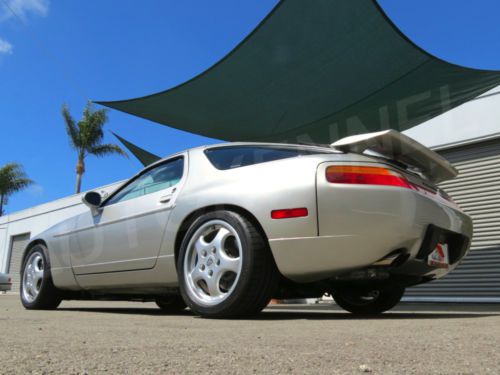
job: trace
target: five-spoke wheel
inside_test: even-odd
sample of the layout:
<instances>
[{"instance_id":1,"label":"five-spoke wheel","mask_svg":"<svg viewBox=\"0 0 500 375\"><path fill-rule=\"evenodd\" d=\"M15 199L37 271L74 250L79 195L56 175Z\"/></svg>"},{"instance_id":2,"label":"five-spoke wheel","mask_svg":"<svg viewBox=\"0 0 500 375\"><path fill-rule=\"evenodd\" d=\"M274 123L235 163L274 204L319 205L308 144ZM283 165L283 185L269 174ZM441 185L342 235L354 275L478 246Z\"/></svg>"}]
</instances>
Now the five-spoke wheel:
<instances>
[{"instance_id":1,"label":"five-spoke wheel","mask_svg":"<svg viewBox=\"0 0 500 375\"><path fill-rule=\"evenodd\" d=\"M22 282L23 286L23 298L29 302L33 302L36 298L40 292L42 285L44 273L44 259L40 253L34 252L28 259L24 270Z\"/></svg>"},{"instance_id":2,"label":"five-spoke wheel","mask_svg":"<svg viewBox=\"0 0 500 375\"><path fill-rule=\"evenodd\" d=\"M21 274L21 284L20 293L21 301L25 308L30 309L53 309L57 307L63 299L60 291L53 285L50 269L50 264L46 256L47 252L45 246L38 244L28 250L23 263Z\"/></svg>"},{"instance_id":3,"label":"five-spoke wheel","mask_svg":"<svg viewBox=\"0 0 500 375\"><path fill-rule=\"evenodd\" d=\"M209 317L230 317L259 312L268 302L276 283L276 276L275 265L265 240L253 223L243 216L237 213L229 211L216 211L201 216L191 224L182 243L178 260L178 265L181 293L188 306L197 314Z\"/></svg>"},{"instance_id":4,"label":"five-spoke wheel","mask_svg":"<svg viewBox=\"0 0 500 375\"><path fill-rule=\"evenodd\" d=\"M187 276L187 290L191 297L201 304L206 305L215 305L227 297L233 289L237 282L241 272L242 258L241 242L238 233L230 224L221 220L210 220L200 226L191 239L187 247L187 252L184 262L184 271Z\"/></svg>"}]
</instances>

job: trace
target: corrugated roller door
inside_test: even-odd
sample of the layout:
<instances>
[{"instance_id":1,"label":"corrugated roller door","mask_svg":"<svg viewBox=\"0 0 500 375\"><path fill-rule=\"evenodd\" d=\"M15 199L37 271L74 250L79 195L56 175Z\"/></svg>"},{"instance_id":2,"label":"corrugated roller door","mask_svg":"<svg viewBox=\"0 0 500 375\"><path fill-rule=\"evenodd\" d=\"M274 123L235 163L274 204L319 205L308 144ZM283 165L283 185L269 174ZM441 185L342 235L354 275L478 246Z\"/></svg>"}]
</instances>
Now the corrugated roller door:
<instances>
[{"instance_id":1,"label":"corrugated roller door","mask_svg":"<svg viewBox=\"0 0 500 375\"><path fill-rule=\"evenodd\" d=\"M20 273L22 254L30 239L30 233L26 234L18 235L11 237L10 257L9 262L9 267L8 271L12 278L12 291L19 292L20 278Z\"/></svg>"},{"instance_id":2,"label":"corrugated roller door","mask_svg":"<svg viewBox=\"0 0 500 375\"><path fill-rule=\"evenodd\" d=\"M472 217L474 224L474 231L470 253L456 269L444 278L413 288L408 289L407 296L424 298L429 297L439 299L451 298L465 300L471 299L496 300L500 301L500 139L452 149L441 152L459 171L459 175L456 179L443 183L441 187Z\"/></svg>"}]
</instances>

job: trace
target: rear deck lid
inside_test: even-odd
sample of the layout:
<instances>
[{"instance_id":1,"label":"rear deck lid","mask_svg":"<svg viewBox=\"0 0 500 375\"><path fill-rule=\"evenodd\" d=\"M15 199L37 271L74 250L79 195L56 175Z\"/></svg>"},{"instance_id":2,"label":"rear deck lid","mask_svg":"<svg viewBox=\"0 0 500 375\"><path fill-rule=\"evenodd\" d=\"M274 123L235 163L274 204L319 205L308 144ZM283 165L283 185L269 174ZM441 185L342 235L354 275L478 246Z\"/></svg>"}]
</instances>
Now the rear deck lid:
<instances>
[{"instance_id":1,"label":"rear deck lid","mask_svg":"<svg viewBox=\"0 0 500 375\"><path fill-rule=\"evenodd\" d=\"M405 165L411 169L415 169L423 175L431 182L435 184L456 177L458 171L445 159L435 152L409 137L395 130L387 130L385 131L357 135L343 138L331 144L331 147L344 152L348 152L360 154L371 152Z\"/></svg>"}]
</instances>

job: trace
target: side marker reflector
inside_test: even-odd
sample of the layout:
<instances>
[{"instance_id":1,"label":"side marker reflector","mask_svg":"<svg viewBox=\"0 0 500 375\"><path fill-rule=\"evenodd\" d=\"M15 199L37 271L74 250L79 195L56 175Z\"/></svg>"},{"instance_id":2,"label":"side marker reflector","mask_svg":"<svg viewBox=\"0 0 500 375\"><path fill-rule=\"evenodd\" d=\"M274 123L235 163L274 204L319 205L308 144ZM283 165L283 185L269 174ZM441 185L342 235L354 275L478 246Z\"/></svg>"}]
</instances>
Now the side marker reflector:
<instances>
[{"instance_id":1,"label":"side marker reflector","mask_svg":"<svg viewBox=\"0 0 500 375\"><path fill-rule=\"evenodd\" d=\"M291 218L304 217L308 216L308 209L306 208L293 208L289 209L283 209L275 210L271 211L271 218L274 219L284 219Z\"/></svg>"}]
</instances>

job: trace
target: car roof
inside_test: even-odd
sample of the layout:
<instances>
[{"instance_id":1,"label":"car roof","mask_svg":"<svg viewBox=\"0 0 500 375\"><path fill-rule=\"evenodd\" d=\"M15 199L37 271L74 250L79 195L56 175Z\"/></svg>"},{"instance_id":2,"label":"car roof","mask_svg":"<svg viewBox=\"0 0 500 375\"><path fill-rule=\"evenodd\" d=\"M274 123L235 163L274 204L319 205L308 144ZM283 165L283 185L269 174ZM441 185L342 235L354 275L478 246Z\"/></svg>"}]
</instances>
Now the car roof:
<instances>
[{"instance_id":1,"label":"car roof","mask_svg":"<svg viewBox=\"0 0 500 375\"><path fill-rule=\"evenodd\" d=\"M304 144L282 143L256 142L225 142L209 145L204 145L191 148L185 150L174 154L169 155L149 165L143 169L140 173L147 169L148 169L165 161L176 157L181 156L186 153L192 151L201 151L213 149L236 147L254 146L267 147L293 148L297 148L310 150L314 150L332 153L342 153L342 151L337 150L324 145Z\"/></svg>"}]
</instances>

